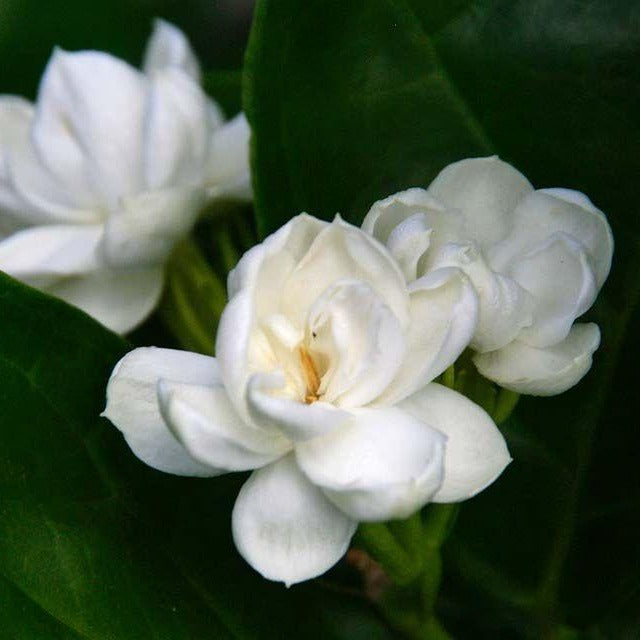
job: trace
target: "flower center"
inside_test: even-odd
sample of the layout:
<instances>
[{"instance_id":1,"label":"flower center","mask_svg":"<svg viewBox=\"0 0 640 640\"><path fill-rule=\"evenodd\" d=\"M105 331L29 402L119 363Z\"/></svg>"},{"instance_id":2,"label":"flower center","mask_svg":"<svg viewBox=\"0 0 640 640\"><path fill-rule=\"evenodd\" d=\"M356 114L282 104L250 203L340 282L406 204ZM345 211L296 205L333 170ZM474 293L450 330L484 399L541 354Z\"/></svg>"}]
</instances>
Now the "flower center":
<instances>
[{"instance_id":1,"label":"flower center","mask_svg":"<svg viewBox=\"0 0 640 640\"><path fill-rule=\"evenodd\" d=\"M301 366L306 385L306 390L304 400L306 404L311 404L319 399L318 391L320 386L320 378L316 370L313 360L304 346L300 346L298 350L300 358Z\"/></svg>"}]
</instances>

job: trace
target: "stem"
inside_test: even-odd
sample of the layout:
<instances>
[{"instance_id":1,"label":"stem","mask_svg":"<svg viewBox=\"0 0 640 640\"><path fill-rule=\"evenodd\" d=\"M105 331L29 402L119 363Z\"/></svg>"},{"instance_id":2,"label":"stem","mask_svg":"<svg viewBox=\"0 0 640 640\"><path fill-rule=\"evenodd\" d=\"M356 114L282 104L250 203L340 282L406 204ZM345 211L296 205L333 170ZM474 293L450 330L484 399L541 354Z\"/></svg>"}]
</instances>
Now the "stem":
<instances>
[{"instance_id":1,"label":"stem","mask_svg":"<svg viewBox=\"0 0 640 640\"><path fill-rule=\"evenodd\" d=\"M167 278L165 292L160 307L160 314L167 327L175 336L184 348L211 355L214 350L215 337L218 321L226 303L226 290L223 284L193 240L187 239L175 248L167 267Z\"/></svg>"},{"instance_id":2,"label":"stem","mask_svg":"<svg viewBox=\"0 0 640 640\"><path fill-rule=\"evenodd\" d=\"M496 424L499 425L506 421L510 417L516 406L521 395L508 389L501 388L497 397L493 413L493 418Z\"/></svg>"},{"instance_id":3,"label":"stem","mask_svg":"<svg viewBox=\"0 0 640 640\"><path fill-rule=\"evenodd\" d=\"M382 566L394 583L401 586L408 584L417 578L422 567L418 564L414 560L402 546L391 532L388 525L384 523L362 523L358 530L360 540L367 550Z\"/></svg>"}]
</instances>

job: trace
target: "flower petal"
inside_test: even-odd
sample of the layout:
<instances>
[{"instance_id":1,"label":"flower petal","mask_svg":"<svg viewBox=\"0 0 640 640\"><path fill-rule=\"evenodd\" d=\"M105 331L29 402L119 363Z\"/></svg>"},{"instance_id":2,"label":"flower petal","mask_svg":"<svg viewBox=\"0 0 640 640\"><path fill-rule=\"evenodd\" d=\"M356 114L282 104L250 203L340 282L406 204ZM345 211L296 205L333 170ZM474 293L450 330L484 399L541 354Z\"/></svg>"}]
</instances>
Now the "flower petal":
<instances>
[{"instance_id":1,"label":"flower petal","mask_svg":"<svg viewBox=\"0 0 640 640\"><path fill-rule=\"evenodd\" d=\"M547 189L535 191L524 198L515 210L513 216L513 232L489 252L489 262L495 270L505 271L514 260L548 240L554 234L560 232L569 236L584 246L595 274L598 290L602 285L610 270L613 251L613 238L611 230L604 214L594 206L584 194L566 189Z\"/></svg>"},{"instance_id":2,"label":"flower petal","mask_svg":"<svg viewBox=\"0 0 640 640\"><path fill-rule=\"evenodd\" d=\"M525 394L545 396L559 394L573 386L591 369L592 355L600 344L600 331L596 324L577 324L573 326L567 338L555 346L539 349L517 341L493 352L477 355L472 359L481 374L508 389Z\"/></svg>"},{"instance_id":3,"label":"flower petal","mask_svg":"<svg viewBox=\"0 0 640 640\"><path fill-rule=\"evenodd\" d=\"M102 246L103 254L109 265L116 267L132 267L137 268L162 264L168 257L177 242L189 233L205 201L203 189L193 188L174 188L142 193L122 199L121 208L110 215L105 224L104 242Z\"/></svg>"},{"instance_id":4,"label":"flower petal","mask_svg":"<svg viewBox=\"0 0 640 640\"><path fill-rule=\"evenodd\" d=\"M15 149L19 149L28 144L28 137L33 115L33 105L28 101L16 96L0 95L0 208L5 218L7 213L18 214L25 204L16 192L12 184L10 163ZM0 233L4 232L5 221L0 222Z\"/></svg>"},{"instance_id":5,"label":"flower petal","mask_svg":"<svg viewBox=\"0 0 640 640\"><path fill-rule=\"evenodd\" d=\"M263 429L282 434L294 442L307 440L332 431L349 418L350 414L334 405L321 401L305 404L301 399L286 397L280 393L285 384L284 377L276 372L269 374L255 374L250 379L247 392L249 412L253 422Z\"/></svg>"},{"instance_id":6,"label":"flower petal","mask_svg":"<svg viewBox=\"0 0 640 640\"><path fill-rule=\"evenodd\" d=\"M113 331L123 334L128 332L143 321L157 305L162 291L163 279L163 272L160 267L124 271L104 269L81 276L64 279L46 287L47 292L81 309Z\"/></svg>"},{"instance_id":7,"label":"flower petal","mask_svg":"<svg viewBox=\"0 0 640 640\"><path fill-rule=\"evenodd\" d=\"M520 200L533 190L528 180L514 168L501 160L496 155L491 157L466 159L449 165L436 177L429 187L429 193L441 201L449 208L460 209L465 220L467 235L478 243L483 251L505 237L512 226L512 212Z\"/></svg>"},{"instance_id":8,"label":"flower petal","mask_svg":"<svg viewBox=\"0 0 640 640\"><path fill-rule=\"evenodd\" d=\"M205 168L210 152L210 139L215 129L221 125L223 118L219 108L206 95L199 85L178 68L168 68L154 72L150 79L146 107L144 138L144 177L147 190L153 190L177 186L204 186Z\"/></svg>"},{"instance_id":9,"label":"flower petal","mask_svg":"<svg viewBox=\"0 0 640 640\"><path fill-rule=\"evenodd\" d=\"M377 398L396 375L404 359L406 346L400 323L388 306L378 297L369 285L359 281L341 280L329 287L315 302L309 311L307 326L306 345L310 358L315 362L320 382L318 393L323 401L343 407L355 407L365 405Z\"/></svg>"},{"instance_id":10,"label":"flower petal","mask_svg":"<svg viewBox=\"0 0 640 640\"><path fill-rule=\"evenodd\" d=\"M444 205L424 189L412 188L374 203L363 222L362 229L373 236L388 247L394 257L400 264L407 282L413 281L429 267L429 257L441 246L449 242L457 242L461 238L463 219L457 210L447 210ZM425 254L428 248L430 253Z\"/></svg>"},{"instance_id":11,"label":"flower petal","mask_svg":"<svg viewBox=\"0 0 640 640\"><path fill-rule=\"evenodd\" d=\"M584 313L593 303L597 294L597 287L593 270L582 245L566 234L559 232L553 234L545 241L513 262L509 271L510 275L532 295L534 319L532 326L523 329L518 336L518 340L535 347L551 347L566 338L575 319Z\"/></svg>"},{"instance_id":12,"label":"flower petal","mask_svg":"<svg viewBox=\"0 0 640 640\"><path fill-rule=\"evenodd\" d=\"M530 294L517 283L513 278L494 272L489 268L474 242L470 244L449 244L442 247L433 260L433 268L456 267L462 270L470 279L478 296L478 323L470 345L472 349L482 352L494 350L501 347L515 339L523 328L533 324L533 300Z\"/></svg>"},{"instance_id":13,"label":"flower petal","mask_svg":"<svg viewBox=\"0 0 640 640\"><path fill-rule=\"evenodd\" d=\"M249 146L251 131L247 120L244 114L240 113L223 125L214 130L210 142L210 150L205 171L205 180L210 198L217 198L252 199L253 195L249 165Z\"/></svg>"},{"instance_id":14,"label":"flower petal","mask_svg":"<svg viewBox=\"0 0 640 640\"><path fill-rule=\"evenodd\" d=\"M461 501L474 496L493 482L502 472L511 460L504 438L490 417L484 410L461 394L438 384L433 383L402 401L398 407L418 419L423 420L447 436L444 461L444 478L441 486L431 500L444 503Z\"/></svg>"},{"instance_id":15,"label":"flower petal","mask_svg":"<svg viewBox=\"0 0 640 640\"><path fill-rule=\"evenodd\" d=\"M427 274L410 285L410 322L406 338L405 357L394 380L375 402L376 405L391 405L408 396L434 379L453 363L467 346L475 330L478 314L478 302L474 288L462 272L454 268L442 268Z\"/></svg>"},{"instance_id":16,"label":"flower petal","mask_svg":"<svg viewBox=\"0 0 640 640\"><path fill-rule=\"evenodd\" d=\"M213 476L224 472L194 460L167 427L160 413L157 391L157 384L160 378L192 384L215 385L220 383L218 367L215 358L182 351L146 347L133 350L121 359L114 369L107 386L107 405L103 414L122 432L135 455L148 465L165 472L180 475L203 476Z\"/></svg>"},{"instance_id":17,"label":"flower petal","mask_svg":"<svg viewBox=\"0 0 640 640\"><path fill-rule=\"evenodd\" d=\"M280 295L283 313L290 318L295 319L300 326L304 326L307 312L328 286L341 279L359 280L369 285L381 300L389 307L400 322L403 329L407 326L409 301L403 275L398 266L384 246L367 234L336 216L333 222L318 233L305 255L297 264L285 284Z\"/></svg>"},{"instance_id":18,"label":"flower petal","mask_svg":"<svg viewBox=\"0 0 640 640\"><path fill-rule=\"evenodd\" d=\"M161 379L158 384L158 396L161 413L170 429L194 459L208 466L229 471L242 471L258 468L279 458L292 447L286 439L247 425L236 413L221 382L211 385L188 384Z\"/></svg>"},{"instance_id":19,"label":"flower petal","mask_svg":"<svg viewBox=\"0 0 640 640\"><path fill-rule=\"evenodd\" d=\"M170 67L178 68L191 77L195 82L200 82L200 68L196 57L184 33L174 25L164 20L156 18L153 23L153 32L148 41L144 56L143 71L147 74Z\"/></svg>"},{"instance_id":20,"label":"flower petal","mask_svg":"<svg viewBox=\"0 0 640 640\"><path fill-rule=\"evenodd\" d=\"M97 249L103 233L101 225L50 225L35 227L16 232L0 242L0 270L32 286L42 288L56 283L60 278L82 275L100 268Z\"/></svg>"},{"instance_id":21,"label":"flower petal","mask_svg":"<svg viewBox=\"0 0 640 640\"><path fill-rule=\"evenodd\" d=\"M307 477L340 509L357 521L382 521L398 518L406 518L419 509L430 499L440 486L443 472L444 436L421 420L398 408L386 407L369 409L354 409L352 419L327 435L295 445L296 460Z\"/></svg>"},{"instance_id":22,"label":"flower petal","mask_svg":"<svg viewBox=\"0 0 640 640\"><path fill-rule=\"evenodd\" d=\"M138 192L142 183L142 139L145 97L147 89L146 78L131 66L109 54L93 51L70 53L56 50L47 66L41 82L33 128L33 142L39 157L48 169L73 195L79 209L100 203L115 209L119 197Z\"/></svg>"},{"instance_id":23,"label":"flower petal","mask_svg":"<svg viewBox=\"0 0 640 640\"><path fill-rule=\"evenodd\" d=\"M299 470L292 456L287 456L279 461L254 472L239 493L232 515L232 526L234 541L240 553L251 566L267 579L284 582L288 586L317 576L325 572L339 560L346 551L357 526L355 522L343 514L324 497L321 491L312 485Z\"/></svg>"}]
</instances>

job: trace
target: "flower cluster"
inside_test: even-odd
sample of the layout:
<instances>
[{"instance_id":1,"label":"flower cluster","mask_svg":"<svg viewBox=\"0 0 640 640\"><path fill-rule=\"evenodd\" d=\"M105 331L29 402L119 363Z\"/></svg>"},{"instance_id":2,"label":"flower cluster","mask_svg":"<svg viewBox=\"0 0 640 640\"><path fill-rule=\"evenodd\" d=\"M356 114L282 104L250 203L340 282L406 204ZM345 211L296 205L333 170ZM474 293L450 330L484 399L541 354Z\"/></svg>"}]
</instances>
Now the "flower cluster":
<instances>
[{"instance_id":1,"label":"flower cluster","mask_svg":"<svg viewBox=\"0 0 640 640\"><path fill-rule=\"evenodd\" d=\"M113 330L124 334L142 321L157 304L163 285L163 265L176 242L188 233L204 204L213 198L228 196L250 197L248 162L249 129L243 114L225 124L220 108L200 89L198 64L182 32L166 22L157 21L140 71L107 54L95 51L71 53L55 50L46 68L35 105L15 96L0 96L0 270L76 305Z\"/></svg>"},{"instance_id":2,"label":"flower cluster","mask_svg":"<svg viewBox=\"0 0 640 640\"><path fill-rule=\"evenodd\" d=\"M610 270L614 242L605 216L581 193L564 189L534 190L526 177L496 157L463 160L446 167L427 189L413 188L374 203L359 229L337 217L330 223L302 213L245 254L228 277L228 302L220 318L215 357L149 346L132 351L117 364L108 383L105 415L121 430L133 452L151 467L173 474L206 477L234 471L252 471L236 501L232 518L233 537L242 556L266 578L292 584L324 573L344 554L359 523L407 518L430 502L457 502L473 496L493 482L511 461L506 443L491 416L464 395L436 381L468 348L479 374L514 392L544 395L560 393L578 382L590 367L601 336L596 324L575 322L592 305ZM141 322L156 305L162 288L164 264L178 241L189 233L204 205L217 197L250 197L248 161L249 127L242 114L225 124L220 109L200 89L198 64L182 32L159 20L147 48L142 72L102 52L54 53L46 69L35 106L14 96L0 96L0 269L82 308L112 330L126 332Z\"/></svg>"}]
</instances>

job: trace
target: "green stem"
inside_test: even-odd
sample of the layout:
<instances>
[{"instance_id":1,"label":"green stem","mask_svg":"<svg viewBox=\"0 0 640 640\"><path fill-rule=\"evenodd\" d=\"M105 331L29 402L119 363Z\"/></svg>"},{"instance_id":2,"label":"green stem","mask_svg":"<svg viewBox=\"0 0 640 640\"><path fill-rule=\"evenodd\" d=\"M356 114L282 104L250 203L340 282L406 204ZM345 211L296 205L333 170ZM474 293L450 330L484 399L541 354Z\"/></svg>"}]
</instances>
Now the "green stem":
<instances>
[{"instance_id":1,"label":"green stem","mask_svg":"<svg viewBox=\"0 0 640 640\"><path fill-rule=\"evenodd\" d=\"M367 550L382 566L393 582L400 586L407 585L417 578L422 567L417 563L402 546L391 532L389 526L384 523L362 523L358 530L358 537Z\"/></svg>"},{"instance_id":2,"label":"green stem","mask_svg":"<svg viewBox=\"0 0 640 640\"><path fill-rule=\"evenodd\" d=\"M497 425L499 425L506 421L511 415L515 408L521 395L508 389L501 388L497 397L492 417Z\"/></svg>"},{"instance_id":3,"label":"green stem","mask_svg":"<svg viewBox=\"0 0 640 640\"><path fill-rule=\"evenodd\" d=\"M199 248L192 239L187 239L176 247L167 265L167 275L165 291L159 310L162 318L168 328L175 336L183 348L211 355L213 351L218 321L227 301L225 286L209 264Z\"/></svg>"}]
</instances>

